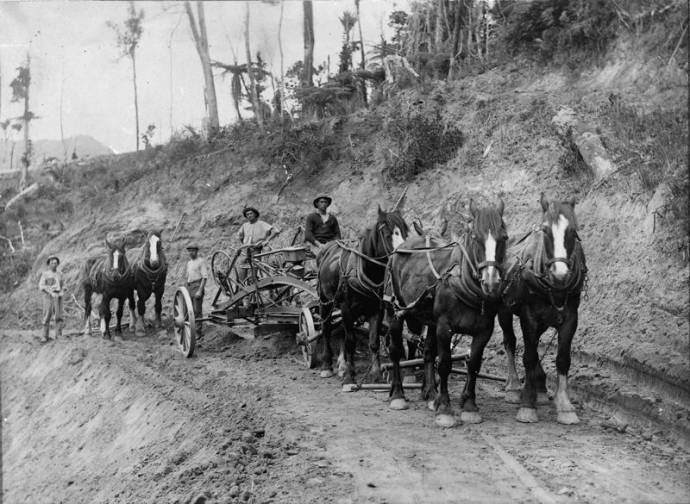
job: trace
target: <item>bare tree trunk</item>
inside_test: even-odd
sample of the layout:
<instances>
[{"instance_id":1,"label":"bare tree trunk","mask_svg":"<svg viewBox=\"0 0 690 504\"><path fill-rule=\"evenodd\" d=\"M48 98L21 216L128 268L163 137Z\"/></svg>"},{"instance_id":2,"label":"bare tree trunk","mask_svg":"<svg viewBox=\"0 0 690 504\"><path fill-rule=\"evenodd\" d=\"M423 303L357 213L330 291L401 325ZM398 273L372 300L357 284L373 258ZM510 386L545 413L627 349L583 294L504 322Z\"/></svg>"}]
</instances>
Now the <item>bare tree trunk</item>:
<instances>
[{"instance_id":1,"label":"bare tree trunk","mask_svg":"<svg viewBox=\"0 0 690 504\"><path fill-rule=\"evenodd\" d=\"M284 2L281 1L280 8L280 13L278 33L278 40L280 56L280 109L279 113L282 121L284 107L285 93L284 61L284 55L282 41L282 26L284 14Z\"/></svg>"},{"instance_id":2,"label":"bare tree trunk","mask_svg":"<svg viewBox=\"0 0 690 504\"><path fill-rule=\"evenodd\" d=\"M64 61L63 59L62 72L61 86L60 95L59 118L60 124L60 129L61 143L63 151L63 163L67 161L67 149L65 143L64 135L63 118L63 108L64 86L65 79L64 72Z\"/></svg>"},{"instance_id":3,"label":"bare tree trunk","mask_svg":"<svg viewBox=\"0 0 690 504\"><path fill-rule=\"evenodd\" d=\"M30 117L29 112L30 76L30 56L28 53L26 66L29 77L26 85L24 105L24 154L22 157L22 165L21 176L19 186L20 190L27 186L28 178L28 168L31 162L31 146L29 132Z\"/></svg>"},{"instance_id":4,"label":"bare tree trunk","mask_svg":"<svg viewBox=\"0 0 690 504\"><path fill-rule=\"evenodd\" d=\"M185 8L190 24L198 55L199 55L203 72L205 85L204 92L206 111L208 115L208 125L209 131L207 132L209 136L219 129L219 121L215 87L209 52L203 3L197 0L197 11L199 18L199 28L197 29L196 21L189 1L185 1Z\"/></svg>"},{"instance_id":5,"label":"bare tree trunk","mask_svg":"<svg viewBox=\"0 0 690 504\"><path fill-rule=\"evenodd\" d=\"M362 30L360 12L360 0L355 0L356 11L360 46L360 52L361 56L360 69L365 70L366 66L366 62L363 37ZM365 106L368 106L367 88L366 81L362 80L361 79L360 83L363 101Z\"/></svg>"},{"instance_id":6,"label":"bare tree trunk","mask_svg":"<svg viewBox=\"0 0 690 504\"><path fill-rule=\"evenodd\" d=\"M462 43L461 36L462 8L462 3L458 0L456 3L454 15L454 22L452 36L449 73L447 79L449 81L455 78L455 74L457 65L458 64L457 59L460 55Z\"/></svg>"},{"instance_id":7,"label":"bare tree trunk","mask_svg":"<svg viewBox=\"0 0 690 504\"><path fill-rule=\"evenodd\" d=\"M260 105L256 86L256 82L252 67L250 44L249 35L249 27L250 13L249 2L246 2L245 19L245 44L247 63L247 71L250 82L250 95L254 114L260 128L263 129L263 111Z\"/></svg>"},{"instance_id":8,"label":"bare tree trunk","mask_svg":"<svg viewBox=\"0 0 690 504\"><path fill-rule=\"evenodd\" d=\"M311 0L303 0L303 28L304 50L304 65L302 79L302 87L309 87L313 86L313 70L314 64L313 57L315 41L314 37L313 14L313 6Z\"/></svg>"},{"instance_id":9,"label":"bare tree trunk","mask_svg":"<svg viewBox=\"0 0 690 504\"><path fill-rule=\"evenodd\" d=\"M137 83L136 72L136 61L134 53L131 53L131 58L133 70L133 81L134 95L135 115L136 137L136 150L138 153L140 144L139 125L139 121L138 98Z\"/></svg>"},{"instance_id":10,"label":"bare tree trunk","mask_svg":"<svg viewBox=\"0 0 690 504\"><path fill-rule=\"evenodd\" d=\"M472 24L472 0L468 0L467 17L467 54L471 59L472 53L472 33L473 29Z\"/></svg>"},{"instance_id":11,"label":"bare tree trunk","mask_svg":"<svg viewBox=\"0 0 690 504\"><path fill-rule=\"evenodd\" d=\"M436 0L435 8L436 12L434 40L434 46L432 52L440 52L442 46L443 40L443 0Z\"/></svg>"},{"instance_id":12,"label":"bare tree trunk","mask_svg":"<svg viewBox=\"0 0 690 504\"><path fill-rule=\"evenodd\" d=\"M173 57L172 44L174 35L182 19L182 14L178 19L177 23L171 32L168 44L169 54L169 116L170 138L172 139L174 133L173 126L173 97L174 93L173 78Z\"/></svg>"},{"instance_id":13,"label":"bare tree trunk","mask_svg":"<svg viewBox=\"0 0 690 504\"><path fill-rule=\"evenodd\" d=\"M489 26L487 14L487 6L484 2L483 13L484 30L485 40L485 59L488 63L489 57Z\"/></svg>"}]
</instances>

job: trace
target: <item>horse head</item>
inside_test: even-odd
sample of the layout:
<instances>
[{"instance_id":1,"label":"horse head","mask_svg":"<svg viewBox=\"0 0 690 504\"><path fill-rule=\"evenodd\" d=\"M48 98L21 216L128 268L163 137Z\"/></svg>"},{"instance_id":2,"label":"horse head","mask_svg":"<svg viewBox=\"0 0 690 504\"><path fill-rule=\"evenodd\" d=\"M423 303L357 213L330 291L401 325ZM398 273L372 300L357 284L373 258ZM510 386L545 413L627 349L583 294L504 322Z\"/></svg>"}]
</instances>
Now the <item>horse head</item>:
<instances>
[{"instance_id":1,"label":"horse head","mask_svg":"<svg viewBox=\"0 0 690 504\"><path fill-rule=\"evenodd\" d=\"M476 266L482 291L486 297L495 298L500 295L502 282L501 271L501 266L505 259L506 244L508 236L503 218L504 202L500 200L498 207L480 208L479 209L471 199L470 204L470 211L472 215L472 220L470 226L470 235L474 243L474 256L477 262Z\"/></svg>"},{"instance_id":2,"label":"horse head","mask_svg":"<svg viewBox=\"0 0 690 504\"><path fill-rule=\"evenodd\" d=\"M127 258L126 258L124 242L120 241L112 243L106 238L105 244L108 251L109 261L111 272L117 277L122 277L127 272L128 266Z\"/></svg>"},{"instance_id":3,"label":"horse head","mask_svg":"<svg viewBox=\"0 0 690 504\"><path fill-rule=\"evenodd\" d=\"M572 274L572 256L577 238L577 224L574 211L575 200L557 202L553 201L549 202L542 192L540 202L543 212L542 226L546 263L549 275L555 284L566 284Z\"/></svg>"},{"instance_id":4,"label":"horse head","mask_svg":"<svg viewBox=\"0 0 690 504\"><path fill-rule=\"evenodd\" d=\"M148 266L155 270L162 263L162 230L153 230L155 231L150 231L147 237L144 253L144 260L147 265Z\"/></svg>"},{"instance_id":5,"label":"horse head","mask_svg":"<svg viewBox=\"0 0 690 504\"><path fill-rule=\"evenodd\" d=\"M375 255L380 256L388 255L396 249L404 242L408 235L409 229L403 218L401 213L398 209L388 212L382 210L379 205L376 229L376 233L377 241Z\"/></svg>"}]
</instances>

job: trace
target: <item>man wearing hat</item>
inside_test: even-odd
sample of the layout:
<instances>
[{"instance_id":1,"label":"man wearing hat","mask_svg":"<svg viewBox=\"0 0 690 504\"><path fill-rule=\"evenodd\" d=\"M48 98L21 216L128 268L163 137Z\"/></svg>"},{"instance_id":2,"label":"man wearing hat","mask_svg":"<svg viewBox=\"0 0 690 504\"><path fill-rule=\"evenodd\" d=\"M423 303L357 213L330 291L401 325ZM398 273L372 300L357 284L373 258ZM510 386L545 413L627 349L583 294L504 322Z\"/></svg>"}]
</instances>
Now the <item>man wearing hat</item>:
<instances>
[{"instance_id":1,"label":"man wearing hat","mask_svg":"<svg viewBox=\"0 0 690 504\"><path fill-rule=\"evenodd\" d=\"M259 220L260 213L255 207L244 207L243 214L247 221L243 223L237 235L242 245L254 245L256 252L260 251L262 247L278 236L281 232L276 227L262 220ZM247 275L246 258L246 254L244 254L240 264L240 268L238 272L239 280L243 282Z\"/></svg>"},{"instance_id":2,"label":"man wearing hat","mask_svg":"<svg viewBox=\"0 0 690 504\"><path fill-rule=\"evenodd\" d=\"M199 246L195 244L191 244L186 247L189 254L190 259L187 263L186 271L187 277L187 288L192 298L193 309L196 322L196 330L198 335L202 336L202 323L198 321L202 316L202 308L206 282L208 277L208 270L205 259L198 256Z\"/></svg>"},{"instance_id":3,"label":"man wearing hat","mask_svg":"<svg viewBox=\"0 0 690 504\"><path fill-rule=\"evenodd\" d=\"M316 255L326 242L341 239L341 234L337 218L326 210L332 204L332 198L328 196L323 195L316 198L313 202L313 204L317 211L308 215L306 219L305 228L305 241L310 247L312 251Z\"/></svg>"},{"instance_id":4,"label":"man wearing hat","mask_svg":"<svg viewBox=\"0 0 690 504\"><path fill-rule=\"evenodd\" d=\"M41 273L39 281L39 290L42 294L43 302L43 332L42 341L45 342L49 341L50 321L53 316L55 317L55 339L62 336L63 316L62 309L63 283L62 274L56 270L60 262L59 258L55 256L50 256L47 260L48 268Z\"/></svg>"}]
</instances>

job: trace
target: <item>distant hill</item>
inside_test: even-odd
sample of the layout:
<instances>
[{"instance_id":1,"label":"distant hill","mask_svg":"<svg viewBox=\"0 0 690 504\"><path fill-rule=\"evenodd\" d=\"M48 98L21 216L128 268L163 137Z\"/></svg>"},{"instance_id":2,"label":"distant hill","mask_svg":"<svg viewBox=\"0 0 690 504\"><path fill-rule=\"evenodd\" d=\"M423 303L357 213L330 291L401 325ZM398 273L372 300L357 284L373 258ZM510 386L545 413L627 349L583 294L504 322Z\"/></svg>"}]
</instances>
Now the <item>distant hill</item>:
<instances>
[{"instance_id":1,"label":"distant hill","mask_svg":"<svg viewBox=\"0 0 690 504\"><path fill-rule=\"evenodd\" d=\"M113 150L92 137L87 135L78 135L65 139L65 148L69 159L75 149L79 159L89 158L102 155L113 154ZM33 167L39 166L44 159L52 157L62 160L64 156L63 143L59 140L35 140L33 143ZM24 148L24 141L17 141L12 155L12 142L0 140L0 171L6 171L20 169L21 158Z\"/></svg>"}]
</instances>

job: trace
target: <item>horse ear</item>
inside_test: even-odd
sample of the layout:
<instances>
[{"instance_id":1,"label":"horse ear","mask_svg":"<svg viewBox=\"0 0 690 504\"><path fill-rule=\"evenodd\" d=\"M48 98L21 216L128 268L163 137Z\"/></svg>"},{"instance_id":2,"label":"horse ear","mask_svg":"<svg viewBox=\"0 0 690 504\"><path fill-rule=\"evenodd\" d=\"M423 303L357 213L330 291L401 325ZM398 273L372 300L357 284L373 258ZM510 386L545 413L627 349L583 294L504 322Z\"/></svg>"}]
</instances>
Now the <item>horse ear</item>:
<instances>
[{"instance_id":1,"label":"horse ear","mask_svg":"<svg viewBox=\"0 0 690 504\"><path fill-rule=\"evenodd\" d=\"M105 238L105 243L104 241L106 248L110 249L114 248L113 247L107 238Z\"/></svg>"},{"instance_id":2,"label":"horse ear","mask_svg":"<svg viewBox=\"0 0 690 504\"><path fill-rule=\"evenodd\" d=\"M476 217L478 209L477 208L475 203L473 199L470 199L469 208L471 213L473 217Z\"/></svg>"},{"instance_id":3,"label":"horse ear","mask_svg":"<svg viewBox=\"0 0 690 504\"><path fill-rule=\"evenodd\" d=\"M441 236L445 236L447 231L448 226L448 222L447 219L444 218L441 225L440 232Z\"/></svg>"},{"instance_id":4,"label":"horse ear","mask_svg":"<svg viewBox=\"0 0 690 504\"><path fill-rule=\"evenodd\" d=\"M548 211L549 205L549 201L546 199L545 194L543 191L540 196L540 203L542 208L544 212Z\"/></svg>"},{"instance_id":5,"label":"horse ear","mask_svg":"<svg viewBox=\"0 0 690 504\"><path fill-rule=\"evenodd\" d=\"M576 203L577 205L577 201L575 197L574 197L569 200L569 204L573 207L574 210Z\"/></svg>"},{"instance_id":6,"label":"horse ear","mask_svg":"<svg viewBox=\"0 0 690 504\"><path fill-rule=\"evenodd\" d=\"M378 214L379 218L381 218L385 216L385 213L381 208L379 203L378 208Z\"/></svg>"},{"instance_id":7,"label":"horse ear","mask_svg":"<svg viewBox=\"0 0 690 504\"><path fill-rule=\"evenodd\" d=\"M502 198L499 198L499 200L498 211L502 218L504 212L505 206L504 202Z\"/></svg>"},{"instance_id":8,"label":"horse ear","mask_svg":"<svg viewBox=\"0 0 690 504\"><path fill-rule=\"evenodd\" d=\"M414 220L413 222L413 226L416 232L419 236L423 236L424 235L424 231L422 225L418 220Z\"/></svg>"},{"instance_id":9,"label":"horse ear","mask_svg":"<svg viewBox=\"0 0 690 504\"><path fill-rule=\"evenodd\" d=\"M162 238L163 232L163 228L162 228L158 230L158 235L161 240Z\"/></svg>"}]
</instances>

